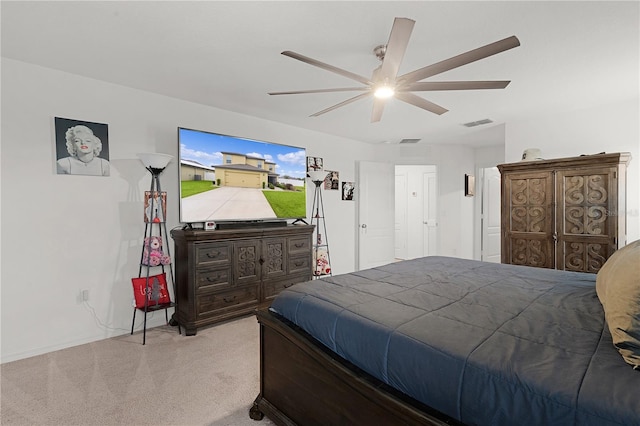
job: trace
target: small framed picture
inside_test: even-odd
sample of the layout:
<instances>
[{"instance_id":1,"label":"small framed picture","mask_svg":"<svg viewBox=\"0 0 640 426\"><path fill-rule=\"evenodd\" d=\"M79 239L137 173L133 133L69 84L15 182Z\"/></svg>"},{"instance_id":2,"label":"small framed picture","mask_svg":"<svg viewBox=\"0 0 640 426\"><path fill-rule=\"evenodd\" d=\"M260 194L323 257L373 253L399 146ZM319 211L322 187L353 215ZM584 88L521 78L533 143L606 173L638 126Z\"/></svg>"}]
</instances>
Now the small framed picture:
<instances>
[{"instance_id":1,"label":"small framed picture","mask_svg":"<svg viewBox=\"0 0 640 426\"><path fill-rule=\"evenodd\" d=\"M339 190L339 172L326 170L327 174L327 175L324 181L324 189L327 190Z\"/></svg>"},{"instance_id":2,"label":"small framed picture","mask_svg":"<svg viewBox=\"0 0 640 426\"><path fill-rule=\"evenodd\" d=\"M471 197L475 195L475 178L473 175L465 174L465 180L464 184L465 188L465 196L467 197Z\"/></svg>"},{"instance_id":3,"label":"small framed picture","mask_svg":"<svg viewBox=\"0 0 640 426\"><path fill-rule=\"evenodd\" d=\"M323 159L319 157L307 157L307 172L312 171L320 171L324 170L323 167Z\"/></svg>"},{"instance_id":4,"label":"small framed picture","mask_svg":"<svg viewBox=\"0 0 640 426\"><path fill-rule=\"evenodd\" d=\"M144 200L144 222L146 223L150 222L157 223L161 223L166 221L166 197L167 193L165 191L159 192L154 190L153 197L151 191L145 191Z\"/></svg>"},{"instance_id":5,"label":"small framed picture","mask_svg":"<svg viewBox=\"0 0 640 426\"><path fill-rule=\"evenodd\" d=\"M355 184L354 182L342 182L342 200L352 201L354 200L354 196Z\"/></svg>"}]
</instances>

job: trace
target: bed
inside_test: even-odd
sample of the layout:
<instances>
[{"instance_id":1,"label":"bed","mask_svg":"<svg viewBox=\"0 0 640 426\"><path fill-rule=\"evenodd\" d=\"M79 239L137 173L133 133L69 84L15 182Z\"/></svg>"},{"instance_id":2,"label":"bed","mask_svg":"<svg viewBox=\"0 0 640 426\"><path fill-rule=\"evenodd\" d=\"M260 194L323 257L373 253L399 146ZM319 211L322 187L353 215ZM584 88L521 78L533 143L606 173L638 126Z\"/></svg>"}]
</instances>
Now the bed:
<instances>
[{"instance_id":1,"label":"bed","mask_svg":"<svg viewBox=\"0 0 640 426\"><path fill-rule=\"evenodd\" d=\"M269 307L257 313L260 328L260 392L249 414L255 420L265 415L280 425L464 424L469 425L640 425L640 370L635 372L615 348L596 286L596 275L434 256L406 261L295 285L282 292Z\"/></svg>"}]
</instances>

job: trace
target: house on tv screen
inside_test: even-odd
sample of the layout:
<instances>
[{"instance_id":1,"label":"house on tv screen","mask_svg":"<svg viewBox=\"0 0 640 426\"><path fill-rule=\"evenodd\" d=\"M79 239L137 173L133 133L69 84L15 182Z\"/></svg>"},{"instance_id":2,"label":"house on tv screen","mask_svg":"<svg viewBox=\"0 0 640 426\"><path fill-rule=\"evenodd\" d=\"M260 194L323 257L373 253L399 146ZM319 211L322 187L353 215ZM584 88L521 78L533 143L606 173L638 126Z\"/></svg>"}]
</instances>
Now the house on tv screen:
<instances>
[{"instance_id":1,"label":"house on tv screen","mask_svg":"<svg viewBox=\"0 0 640 426\"><path fill-rule=\"evenodd\" d=\"M269 184L276 185L278 176L276 172L276 164L259 157L236 153L228 152L222 152L224 164L220 165L215 165L216 172L215 176L220 186L228 186L250 188L266 188Z\"/></svg>"}]
</instances>

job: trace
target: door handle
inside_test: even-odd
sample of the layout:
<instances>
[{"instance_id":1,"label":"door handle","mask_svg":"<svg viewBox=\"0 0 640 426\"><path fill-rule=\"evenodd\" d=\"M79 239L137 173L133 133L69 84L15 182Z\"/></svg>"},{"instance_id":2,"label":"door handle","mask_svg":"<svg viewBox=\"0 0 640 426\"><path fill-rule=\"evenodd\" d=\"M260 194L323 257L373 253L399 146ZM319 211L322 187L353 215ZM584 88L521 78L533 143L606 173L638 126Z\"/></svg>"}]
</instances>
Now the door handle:
<instances>
[{"instance_id":1,"label":"door handle","mask_svg":"<svg viewBox=\"0 0 640 426\"><path fill-rule=\"evenodd\" d=\"M366 229L367 227L367 225L366 224L362 224L361 227L361 228Z\"/></svg>"}]
</instances>

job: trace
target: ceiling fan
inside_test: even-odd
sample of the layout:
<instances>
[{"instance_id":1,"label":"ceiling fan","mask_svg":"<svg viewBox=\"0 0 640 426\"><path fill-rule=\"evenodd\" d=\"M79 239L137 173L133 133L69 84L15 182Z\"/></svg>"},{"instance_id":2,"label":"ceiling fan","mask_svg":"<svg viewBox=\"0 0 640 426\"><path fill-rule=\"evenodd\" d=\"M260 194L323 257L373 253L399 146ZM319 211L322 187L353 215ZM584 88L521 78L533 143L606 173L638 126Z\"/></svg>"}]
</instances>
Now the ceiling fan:
<instances>
[{"instance_id":1,"label":"ceiling fan","mask_svg":"<svg viewBox=\"0 0 640 426\"><path fill-rule=\"evenodd\" d=\"M388 42L389 43L375 47L374 52L382 62L380 66L374 70L371 79L291 51L282 51L284 55L362 83L364 86L294 91L272 92L268 95L281 95L359 91L363 93L311 115L313 118L369 96L374 96L374 101L371 122L377 122L381 119L386 99L394 97L402 101L439 115L449 111L444 108L412 93L423 91L467 90L486 89L504 89L511 81L451 81L425 82L421 80L496 54L521 45L516 36L509 37L405 74L398 76L398 71L406 50L415 21L407 18L395 18Z\"/></svg>"}]
</instances>

